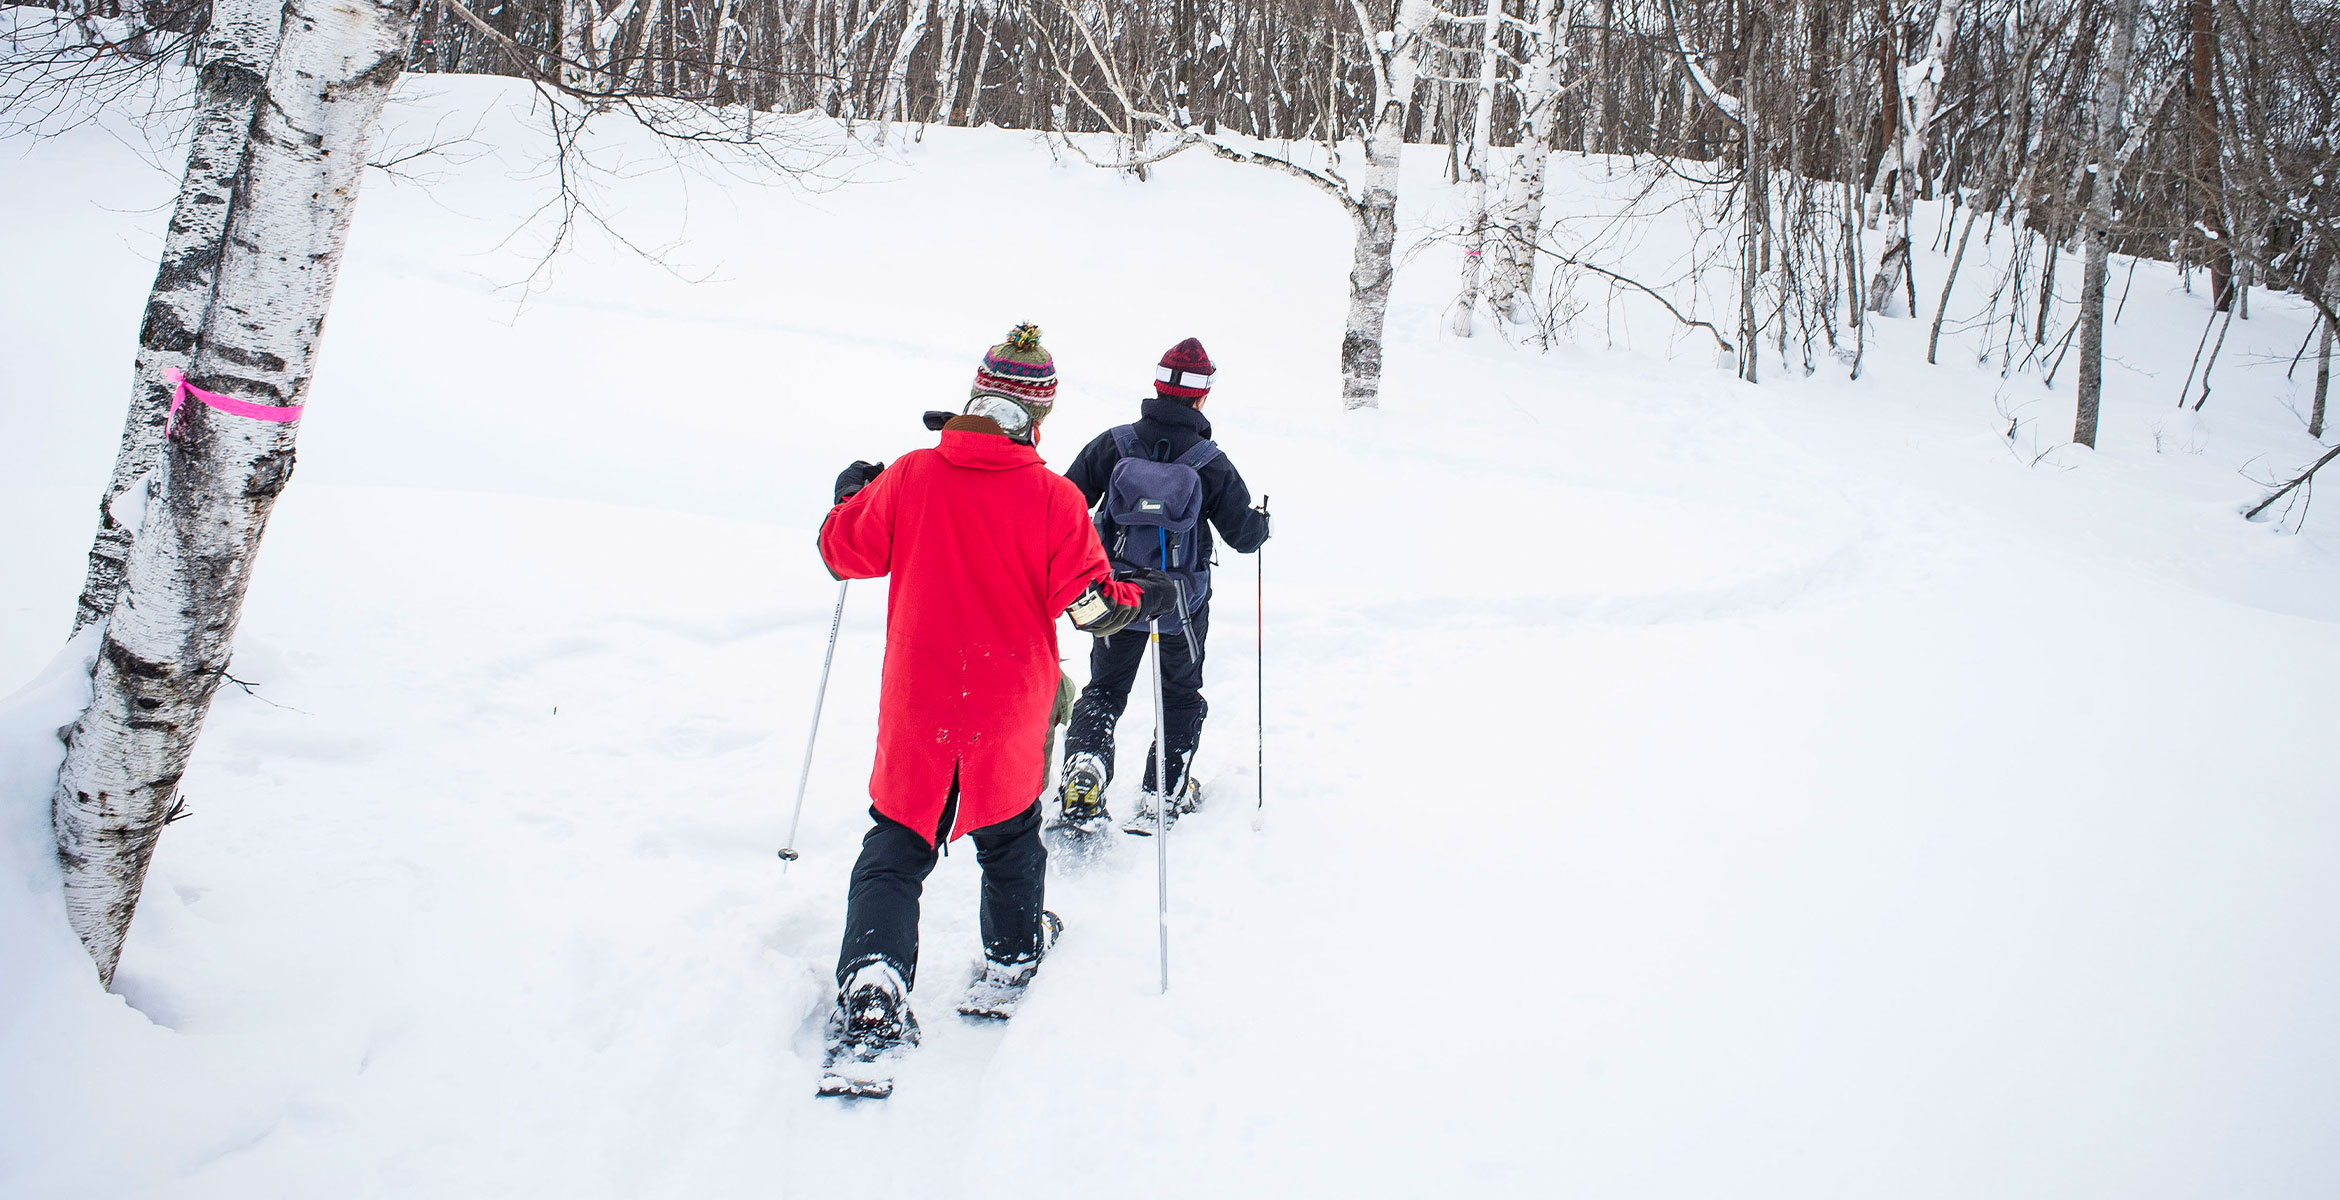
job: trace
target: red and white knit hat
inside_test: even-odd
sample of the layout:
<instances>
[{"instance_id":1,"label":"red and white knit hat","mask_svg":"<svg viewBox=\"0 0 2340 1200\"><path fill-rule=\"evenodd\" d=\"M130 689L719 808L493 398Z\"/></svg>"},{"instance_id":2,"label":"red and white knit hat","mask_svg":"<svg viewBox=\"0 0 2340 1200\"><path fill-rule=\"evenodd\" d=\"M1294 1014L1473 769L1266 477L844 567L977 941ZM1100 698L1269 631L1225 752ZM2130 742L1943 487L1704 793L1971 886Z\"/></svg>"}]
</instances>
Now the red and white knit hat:
<instances>
[{"instance_id":1,"label":"red and white knit hat","mask_svg":"<svg viewBox=\"0 0 2340 1200\"><path fill-rule=\"evenodd\" d=\"M1206 396L1213 382L1215 367L1198 339L1189 336L1164 354L1157 368L1155 389L1162 395L1188 399L1196 399Z\"/></svg>"}]
</instances>

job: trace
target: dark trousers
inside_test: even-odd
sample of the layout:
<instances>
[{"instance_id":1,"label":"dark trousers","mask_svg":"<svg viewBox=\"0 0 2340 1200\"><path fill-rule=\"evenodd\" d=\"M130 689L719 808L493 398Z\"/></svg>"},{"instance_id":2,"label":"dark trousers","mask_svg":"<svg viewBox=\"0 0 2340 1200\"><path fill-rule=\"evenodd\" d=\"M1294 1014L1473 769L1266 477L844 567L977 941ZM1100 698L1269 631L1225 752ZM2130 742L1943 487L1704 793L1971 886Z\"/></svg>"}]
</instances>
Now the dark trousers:
<instances>
[{"instance_id":1,"label":"dark trousers","mask_svg":"<svg viewBox=\"0 0 2340 1200\"><path fill-rule=\"evenodd\" d=\"M940 851L911 829L871 809L875 825L867 834L849 884L845 932L836 969L840 986L854 969L880 958L895 966L907 984L914 984L918 953L918 924L923 883L939 861ZM1039 832L1042 818L1037 801L1019 815L970 833L982 873L980 919L985 955L999 962L1028 962L1039 956L1046 856ZM938 831L938 840L947 832L957 805L958 792L955 778Z\"/></svg>"},{"instance_id":2,"label":"dark trousers","mask_svg":"<svg viewBox=\"0 0 2340 1200\"><path fill-rule=\"evenodd\" d=\"M1115 756L1114 733L1135 683L1150 693L1151 672L1139 677L1150 639L1145 629L1134 625L1092 647L1090 680L1075 705L1066 737L1066 756L1085 752L1100 756L1110 780ZM1209 706L1200 692L1209 621L1208 601L1185 619L1194 643L1191 654L1184 634L1165 632L1161 637L1166 742L1173 766L1173 792L1181 785L1196 748ZM1143 783L1149 791L1155 788L1156 766L1150 742ZM1139 700L1150 711L1153 697L1146 693Z\"/></svg>"}]
</instances>

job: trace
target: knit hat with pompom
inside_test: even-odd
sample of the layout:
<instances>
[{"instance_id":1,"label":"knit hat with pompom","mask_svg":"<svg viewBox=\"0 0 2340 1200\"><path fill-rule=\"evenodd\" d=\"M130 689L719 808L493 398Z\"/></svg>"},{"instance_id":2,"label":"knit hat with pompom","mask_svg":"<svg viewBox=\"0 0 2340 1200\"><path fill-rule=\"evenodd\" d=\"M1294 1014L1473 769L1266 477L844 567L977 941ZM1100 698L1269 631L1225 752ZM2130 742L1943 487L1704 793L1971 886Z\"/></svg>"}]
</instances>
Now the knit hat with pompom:
<instances>
[{"instance_id":1,"label":"knit hat with pompom","mask_svg":"<svg viewBox=\"0 0 2340 1200\"><path fill-rule=\"evenodd\" d=\"M1052 355L1040 344L1041 330L1029 322L1017 325L1003 342L990 348L976 374L969 398L1002 397L1021 409L1028 419L1027 430L1038 425L1052 409L1057 388L1057 378ZM968 411L975 412L977 406L970 404Z\"/></svg>"}]
</instances>

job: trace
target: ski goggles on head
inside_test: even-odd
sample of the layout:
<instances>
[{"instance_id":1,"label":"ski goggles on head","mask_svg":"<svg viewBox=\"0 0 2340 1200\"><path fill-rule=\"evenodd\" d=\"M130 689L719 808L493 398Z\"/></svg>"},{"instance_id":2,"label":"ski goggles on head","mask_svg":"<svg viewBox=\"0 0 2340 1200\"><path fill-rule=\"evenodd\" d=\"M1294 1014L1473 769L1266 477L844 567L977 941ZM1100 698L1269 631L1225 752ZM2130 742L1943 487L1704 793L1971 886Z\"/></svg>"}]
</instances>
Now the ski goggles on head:
<instances>
[{"instance_id":1,"label":"ski goggles on head","mask_svg":"<svg viewBox=\"0 0 2340 1200\"><path fill-rule=\"evenodd\" d=\"M971 398L963 410L965 415L985 417L992 420L1011 436L1019 435L1028 431L1032 423L1029 411L1019 403L1004 396L986 394Z\"/></svg>"},{"instance_id":2,"label":"ski goggles on head","mask_svg":"<svg viewBox=\"0 0 2340 1200\"><path fill-rule=\"evenodd\" d=\"M1184 371L1166 366L1157 366L1157 382L1169 384L1173 386L1208 390L1212 385L1214 374Z\"/></svg>"}]
</instances>

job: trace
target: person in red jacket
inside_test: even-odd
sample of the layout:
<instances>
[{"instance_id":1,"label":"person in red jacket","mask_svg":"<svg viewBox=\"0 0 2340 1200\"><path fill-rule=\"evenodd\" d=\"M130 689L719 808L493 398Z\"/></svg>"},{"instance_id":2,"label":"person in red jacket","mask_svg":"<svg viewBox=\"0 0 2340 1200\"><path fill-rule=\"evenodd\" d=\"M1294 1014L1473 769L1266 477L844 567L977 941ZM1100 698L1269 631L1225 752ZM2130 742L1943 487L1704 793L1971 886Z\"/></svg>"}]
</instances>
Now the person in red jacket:
<instances>
[{"instance_id":1,"label":"person in red jacket","mask_svg":"<svg viewBox=\"0 0 2340 1200\"><path fill-rule=\"evenodd\" d=\"M986 958L964 1010L1006 1016L1062 924L1042 907L1045 860L1039 803L1060 677L1055 617L1071 607L1077 626L1102 636L1174 601L1168 580L1114 580L1079 488L1047 468L1034 445L1057 388L1053 361L1028 323L986 354L963 414L941 423L939 445L905 454L890 466L857 462L841 474L817 546L830 571L842 580L891 576L877 743L870 792L874 822L852 874L837 973L840 1000L832 1020L832 1061L871 1062L918 1038L905 998L916 978L919 895L942 847L971 836L983 877L980 916Z\"/></svg>"}]
</instances>

